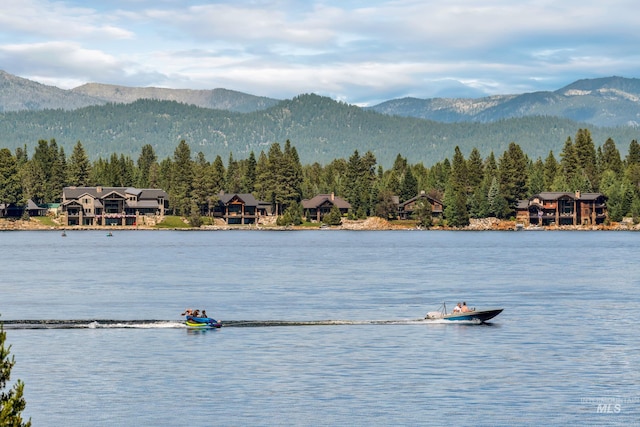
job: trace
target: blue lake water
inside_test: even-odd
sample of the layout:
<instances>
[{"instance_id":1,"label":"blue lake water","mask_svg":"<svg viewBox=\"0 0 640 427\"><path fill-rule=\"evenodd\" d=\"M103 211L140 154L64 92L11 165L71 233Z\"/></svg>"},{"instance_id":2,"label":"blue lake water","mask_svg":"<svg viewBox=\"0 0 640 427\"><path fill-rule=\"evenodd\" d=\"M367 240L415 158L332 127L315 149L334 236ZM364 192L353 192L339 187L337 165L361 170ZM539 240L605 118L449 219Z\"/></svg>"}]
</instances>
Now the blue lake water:
<instances>
[{"instance_id":1,"label":"blue lake water","mask_svg":"<svg viewBox=\"0 0 640 427\"><path fill-rule=\"evenodd\" d=\"M2 321L34 320L71 321L73 328L5 324L15 363L11 378L25 381L26 414L38 426L100 426L387 425L638 425L640 414L640 342L637 313L640 306L640 234L631 232L530 232L356 231L114 231L112 238L99 231L37 232L0 232L3 253L1 261L0 312ZM463 299L475 308L504 307L504 312L487 325L444 324L418 320L445 302L450 306ZM186 308L206 308L210 316L236 323L217 330L190 332L180 322L180 313ZM289 326L269 326L269 321L289 322ZM326 320L316 325L295 324Z\"/></svg>"}]
</instances>

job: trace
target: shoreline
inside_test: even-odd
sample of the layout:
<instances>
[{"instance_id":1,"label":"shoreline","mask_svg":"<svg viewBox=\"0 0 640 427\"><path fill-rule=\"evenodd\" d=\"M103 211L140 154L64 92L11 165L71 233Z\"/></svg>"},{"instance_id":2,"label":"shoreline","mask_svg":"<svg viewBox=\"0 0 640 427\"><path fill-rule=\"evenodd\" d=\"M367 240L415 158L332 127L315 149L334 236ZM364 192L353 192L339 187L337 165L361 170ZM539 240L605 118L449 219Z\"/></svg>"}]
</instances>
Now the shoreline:
<instances>
[{"instance_id":1,"label":"shoreline","mask_svg":"<svg viewBox=\"0 0 640 427\"><path fill-rule=\"evenodd\" d=\"M409 231L529 231L640 231L640 225L629 221L625 221L608 225L588 226L522 226L514 221L499 220L495 218L472 219L470 225L462 228L437 226L426 228L411 226L405 222L401 223L396 223L375 217L371 217L364 220L350 220L344 219L342 225L325 227L293 226L258 225L228 225L224 224L203 226L198 228L182 227L132 226L65 226L44 224L36 219L24 220L0 219L0 231L87 231L92 230L99 231L148 230L163 231L222 231L233 230L274 231L310 230L325 231L339 230L366 231L402 230Z\"/></svg>"}]
</instances>

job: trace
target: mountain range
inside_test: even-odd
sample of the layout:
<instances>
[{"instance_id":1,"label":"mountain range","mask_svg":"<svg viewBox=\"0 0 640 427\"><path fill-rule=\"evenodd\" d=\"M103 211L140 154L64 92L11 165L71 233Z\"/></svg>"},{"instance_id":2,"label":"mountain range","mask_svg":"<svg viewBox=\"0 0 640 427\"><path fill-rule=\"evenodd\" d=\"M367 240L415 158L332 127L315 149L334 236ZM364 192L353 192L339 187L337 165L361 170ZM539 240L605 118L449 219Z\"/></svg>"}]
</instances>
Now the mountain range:
<instances>
[{"instance_id":1,"label":"mountain range","mask_svg":"<svg viewBox=\"0 0 640 427\"><path fill-rule=\"evenodd\" d=\"M640 122L640 80L620 77L579 80L553 92L547 91L510 95L498 95L486 97L461 99L441 98L423 99L405 98L386 101L370 108L380 113L411 117L415 117L450 123L452 122L473 121L487 123L509 118L533 116L548 116L559 117L600 126L638 126Z\"/></svg>"},{"instance_id":2,"label":"mountain range","mask_svg":"<svg viewBox=\"0 0 640 427\"><path fill-rule=\"evenodd\" d=\"M186 139L194 152L201 151L211 160L214 155L242 157L253 151L258 154L272 143L290 140L297 149L303 163L325 163L337 158L347 158L357 149L361 154L370 149L382 165L389 166L398 154L428 165L452 156L456 144L466 154L475 146L484 156L493 151L498 157L512 141L518 143L529 156L545 158L550 150L559 153L567 137L573 137L579 128L590 128L596 147L610 137L614 139L620 151L625 153L631 140L638 139L637 119L640 123L640 80L615 77L578 81L557 91L463 99L425 99L406 98L388 101L372 107L362 108L313 94L301 95L289 100L277 100L224 89L194 90L128 87L93 83L67 90L41 84L0 71L0 148L34 147L39 139L55 139L69 154L77 141L81 141L91 158L106 157L115 152L137 157L143 145L151 144L160 158L171 156L180 139Z\"/></svg>"},{"instance_id":3,"label":"mountain range","mask_svg":"<svg viewBox=\"0 0 640 427\"><path fill-rule=\"evenodd\" d=\"M410 97L389 100L366 108L383 114L426 119L447 123L462 122L474 122L489 123L508 118L535 116L553 116L600 126L640 126L640 78L608 77L593 79L582 79L555 91L544 91L511 95L497 95L475 98L436 98L422 99ZM267 109L283 101L220 88L209 90L173 89L150 87L132 87L95 83L88 83L70 90L65 90L21 78L0 70L0 112L13 111L33 111L47 109L59 109L72 110L88 106L101 105L108 103L131 103L140 99L148 99L172 101L213 109L218 109L244 113Z\"/></svg>"},{"instance_id":4,"label":"mountain range","mask_svg":"<svg viewBox=\"0 0 640 427\"><path fill-rule=\"evenodd\" d=\"M205 108L227 110L237 112L249 112L268 108L280 102L275 99L250 95L245 93L223 89L204 90L172 89L149 87L140 88L94 83L88 83L70 90L65 90L52 86L45 85L26 79L15 76L0 70L0 112L19 111L37 111L47 109L54 109L73 110L89 106L104 105L108 103L131 103L139 99L147 99L173 101L197 106Z\"/></svg>"}]
</instances>

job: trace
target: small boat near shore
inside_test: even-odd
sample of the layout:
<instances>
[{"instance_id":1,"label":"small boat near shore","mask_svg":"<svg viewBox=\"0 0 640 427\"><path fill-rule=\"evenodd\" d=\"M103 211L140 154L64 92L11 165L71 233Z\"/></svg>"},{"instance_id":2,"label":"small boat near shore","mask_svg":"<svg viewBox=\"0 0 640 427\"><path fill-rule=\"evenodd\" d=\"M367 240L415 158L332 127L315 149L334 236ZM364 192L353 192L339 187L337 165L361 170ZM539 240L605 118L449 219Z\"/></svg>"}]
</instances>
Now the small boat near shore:
<instances>
[{"instance_id":1,"label":"small boat near shore","mask_svg":"<svg viewBox=\"0 0 640 427\"><path fill-rule=\"evenodd\" d=\"M496 308L481 310L477 310L473 309L472 311L464 312L458 312L446 313L446 304L443 304L441 311L428 312L425 317L426 320L436 320L459 321L463 321L480 323L484 323L500 314L503 310L503 308Z\"/></svg>"},{"instance_id":2,"label":"small boat near shore","mask_svg":"<svg viewBox=\"0 0 640 427\"><path fill-rule=\"evenodd\" d=\"M185 324L191 328L219 328L223 325L221 322L215 319L207 317L203 318L204 317L196 317L189 315L187 315Z\"/></svg>"}]
</instances>

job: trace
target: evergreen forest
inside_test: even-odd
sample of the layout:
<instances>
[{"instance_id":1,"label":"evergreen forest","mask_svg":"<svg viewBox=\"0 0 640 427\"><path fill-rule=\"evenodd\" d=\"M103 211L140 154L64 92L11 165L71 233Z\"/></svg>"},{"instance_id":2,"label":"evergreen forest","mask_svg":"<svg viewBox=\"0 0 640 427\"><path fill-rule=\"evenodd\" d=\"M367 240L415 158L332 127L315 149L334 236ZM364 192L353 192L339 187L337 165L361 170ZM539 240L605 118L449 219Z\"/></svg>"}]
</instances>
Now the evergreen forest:
<instances>
[{"instance_id":1,"label":"evergreen forest","mask_svg":"<svg viewBox=\"0 0 640 427\"><path fill-rule=\"evenodd\" d=\"M194 152L185 140L180 141L172 155L160 160L151 145L145 145L136 159L128 155L114 153L91 162L81 142L76 143L69 158L55 140L39 140L31 157L25 145L12 152L7 148L0 149L0 203L23 203L30 198L39 204L60 202L63 186L99 186L161 188L169 193L170 213L196 219L210 214L220 192L233 193L251 193L259 200L271 203L276 213L297 222L303 214L300 202L319 194L335 193L352 204L352 218L376 216L391 220L395 219L394 195L402 202L414 197L422 191L444 203L444 219L449 226L465 226L473 218L495 217L508 219L514 216L517 202L543 191L600 192L606 195L610 221L619 221L625 216L640 217L640 144L632 139L624 159L611 138L596 148L589 129L579 129L574 138L567 138L558 154L551 151L544 157L530 158L517 143L511 143L504 152L483 157L475 147L466 158L457 145L451 157L427 167L422 162L413 163L398 153L391 168L383 168L370 150L362 154L356 150L347 158L337 158L326 164L302 164L295 146L288 139L284 145L274 143L256 155L252 150L245 159L236 159L232 152L225 161L218 155L211 163L202 152Z\"/></svg>"},{"instance_id":2,"label":"evergreen forest","mask_svg":"<svg viewBox=\"0 0 640 427\"><path fill-rule=\"evenodd\" d=\"M72 111L60 110L22 111L0 113L0 147L6 147L13 151L27 143L31 152L39 139L55 139L59 147L71 152L76 142L81 141L90 159L108 158L113 152L136 158L146 144L151 145L159 158L171 156L176 145L182 140L187 141L195 152L202 152L210 160L219 155L226 158L231 151L237 159L247 159L252 150L256 155L275 142L294 141L302 163L318 163L325 165L339 158L347 158L357 149L361 154L371 150L379 164L388 169L392 166L398 153L429 166L450 156L456 144L467 157L475 147L485 158L493 150L496 154L507 149L510 142L516 142L532 158L543 157L580 128L589 128L595 141L602 143L610 136L616 141L630 141L638 138L638 127L626 126L604 128L552 116L534 116L504 119L489 123L467 122L445 123L423 119L386 115L312 94L306 94L284 101L264 110L242 113L205 108L169 101L142 99L130 104L111 104L81 108Z\"/></svg>"}]
</instances>

